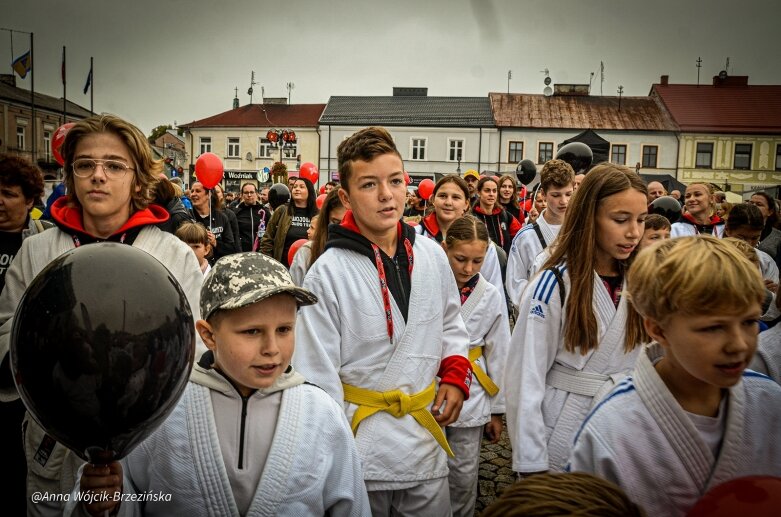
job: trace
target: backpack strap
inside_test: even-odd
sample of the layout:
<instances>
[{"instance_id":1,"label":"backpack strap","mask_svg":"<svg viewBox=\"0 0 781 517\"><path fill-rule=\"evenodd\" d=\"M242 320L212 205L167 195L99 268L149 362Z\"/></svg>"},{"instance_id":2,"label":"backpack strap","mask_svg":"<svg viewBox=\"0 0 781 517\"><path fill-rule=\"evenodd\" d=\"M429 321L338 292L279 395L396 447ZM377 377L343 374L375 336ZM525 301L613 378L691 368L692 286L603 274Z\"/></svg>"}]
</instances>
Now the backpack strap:
<instances>
[{"instance_id":1,"label":"backpack strap","mask_svg":"<svg viewBox=\"0 0 781 517\"><path fill-rule=\"evenodd\" d=\"M542 233L540 228L538 224L536 222L531 225L535 232L542 246L543 250L547 248L547 244ZM559 279L561 275L557 275L557 279Z\"/></svg>"},{"instance_id":2,"label":"backpack strap","mask_svg":"<svg viewBox=\"0 0 781 517\"><path fill-rule=\"evenodd\" d=\"M553 266L546 269L552 272L556 279L558 285L562 307L565 303L566 289L561 273L556 266Z\"/></svg>"}]
</instances>

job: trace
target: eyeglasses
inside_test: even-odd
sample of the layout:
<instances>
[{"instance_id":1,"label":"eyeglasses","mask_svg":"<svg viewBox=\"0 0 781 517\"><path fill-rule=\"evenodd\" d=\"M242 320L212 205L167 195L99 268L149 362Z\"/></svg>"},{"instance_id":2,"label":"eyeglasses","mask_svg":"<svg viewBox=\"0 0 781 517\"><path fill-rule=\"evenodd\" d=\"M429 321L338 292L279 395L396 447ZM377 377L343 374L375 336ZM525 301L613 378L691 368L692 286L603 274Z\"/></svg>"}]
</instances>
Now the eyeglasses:
<instances>
[{"instance_id":1,"label":"eyeglasses","mask_svg":"<svg viewBox=\"0 0 781 517\"><path fill-rule=\"evenodd\" d=\"M129 166L123 162L115 160L110 160L90 159L84 158L73 161L72 168L75 176L82 178L88 178L95 174L98 164L102 167L104 172L108 178L115 179L119 179L123 177L128 170L135 170L135 168Z\"/></svg>"},{"instance_id":2,"label":"eyeglasses","mask_svg":"<svg viewBox=\"0 0 781 517\"><path fill-rule=\"evenodd\" d=\"M251 195L255 195L257 193L254 191L246 191L242 193L242 195L247 196Z\"/></svg>"}]
</instances>

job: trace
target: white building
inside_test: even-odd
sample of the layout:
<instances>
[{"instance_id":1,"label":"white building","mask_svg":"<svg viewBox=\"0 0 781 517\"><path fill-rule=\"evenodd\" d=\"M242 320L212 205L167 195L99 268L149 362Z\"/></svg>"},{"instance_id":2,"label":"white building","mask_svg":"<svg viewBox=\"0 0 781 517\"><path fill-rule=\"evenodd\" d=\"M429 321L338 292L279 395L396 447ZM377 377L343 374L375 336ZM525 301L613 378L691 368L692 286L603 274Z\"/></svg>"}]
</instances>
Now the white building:
<instances>
[{"instance_id":1,"label":"white building","mask_svg":"<svg viewBox=\"0 0 781 517\"><path fill-rule=\"evenodd\" d=\"M494 124L488 97L429 97L426 88L394 88L394 96L339 96L331 97L320 119L319 125L321 143L319 165L322 180L337 177L337 148L340 143L358 130L368 126L382 126L390 132L402 157L406 170L415 182L427 177L434 179L444 174L462 172L468 169L482 170L493 167L492 148L497 145L498 132Z\"/></svg>"}]
</instances>

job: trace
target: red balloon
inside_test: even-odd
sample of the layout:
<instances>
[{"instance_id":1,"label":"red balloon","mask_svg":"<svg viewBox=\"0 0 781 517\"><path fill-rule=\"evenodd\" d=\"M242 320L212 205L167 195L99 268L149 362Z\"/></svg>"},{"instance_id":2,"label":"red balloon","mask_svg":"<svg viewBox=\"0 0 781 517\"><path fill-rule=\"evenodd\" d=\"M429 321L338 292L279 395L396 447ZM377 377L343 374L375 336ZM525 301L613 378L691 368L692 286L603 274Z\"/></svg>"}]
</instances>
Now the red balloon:
<instances>
[{"instance_id":1,"label":"red balloon","mask_svg":"<svg viewBox=\"0 0 781 517\"><path fill-rule=\"evenodd\" d=\"M500 180L499 176L495 175L492 175L491 178L495 180L498 184L499 178Z\"/></svg>"},{"instance_id":2,"label":"red balloon","mask_svg":"<svg viewBox=\"0 0 781 517\"><path fill-rule=\"evenodd\" d=\"M54 134L52 138L51 146L53 155L55 159L61 166L64 165L64 159L60 153L60 150L68 131L76 124L72 122L64 124L57 129Z\"/></svg>"},{"instance_id":3,"label":"red balloon","mask_svg":"<svg viewBox=\"0 0 781 517\"><path fill-rule=\"evenodd\" d=\"M224 172L222 161L215 153L207 152L202 154L197 158L195 166L195 174L199 182L207 189L211 189L222 181Z\"/></svg>"},{"instance_id":4,"label":"red balloon","mask_svg":"<svg viewBox=\"0 0 781 517\"><path fill-rule=\"evenodd\" d=\"M319 194L323 194L327 193L325 191L325 185L324 185L319 188Z\"/></svg>"},{"instance_id":5,"label":"red balloon","mask_svg":"<svg viewBox=\"0 0 781 517\"><path fill-rule=\"evenodd\" d=\"M531 199L527 199L523 205L523 207L526 212L530 212L532 210L533 204L533 200Z\"/></svg>"},{"instance_id":6,"label":"red balloon","mask_svg":"<svg viewBox=\"0 0 781 517\"><path fill-rule=\"evenodd\" d=\"M687 517L699 517L752 516L778 515L779 508L781 508L781 478L770 476L749 476L731 480L715 487L707 492L687 513Z\"/></svg>"},{"instance_id":7,"label":"red balloon","mask_svg":"<svg viewBox=\"0 0 781 517\"><path fill-rule=\"evenodd\" d=\"M318 195L316 199L316 205L318 209L318 210L322 209L322 206L327 196L325 193L321 193L323 194Z\"/></svg>"},{"instance_id":8,"label":"red balloon","mask_svg":"<svg viewBox=\"0 0 781 517\"><path fill-rule=\"evenodd\" d=\"M421 199L425 200L429 200L434 191L435 183L431 179L425 178L427 179L422 180L418 186L418 194Z\"/></svg>"},{"instance_id":9,"label":"red balloon","mask_svg":"<svg viewBox=\"0 0 781 517\"><path fill-rule=\"evenodd\" d=\"M294 256L297 252L308 240L306 239L299 239L292 243L289 249L287 259L288 257L288 264L292 264Z\"/></svg>"},{"instance_id":10,"label":"red balloon","mask_svg":"<svg viewBox=\"0 0 781 517\"><path fill-rule=\"evenodd\" d=\"M405 170L404 173L404 178L406 186L411 184L411 179L409 175Z\"/></svg>"},{"instance_id":11,"label":"red balloon","mask_svg":"<svg viewBox=\"0 0 781 517\"><path fill-rule=\"evenodd\" d=\"M299 171L299 177L306 179L315 184L319 181L319 171L316 165L310 162L306 162L301 164Z\"/></svg>"}]
</instances>

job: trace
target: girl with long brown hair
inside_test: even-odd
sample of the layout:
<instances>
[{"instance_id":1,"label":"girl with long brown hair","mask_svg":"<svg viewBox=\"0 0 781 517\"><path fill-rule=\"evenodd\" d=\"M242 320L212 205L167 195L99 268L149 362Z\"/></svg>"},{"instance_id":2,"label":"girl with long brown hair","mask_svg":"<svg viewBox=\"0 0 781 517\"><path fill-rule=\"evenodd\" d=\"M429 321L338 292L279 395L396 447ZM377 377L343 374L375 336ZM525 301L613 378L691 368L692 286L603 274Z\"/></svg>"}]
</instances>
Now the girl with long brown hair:
<instances>
[{"instance_id":1,"label":"girl with long brown hair","mask_svg":"<svg viewBox=\"0 0 781 517\"><path fill-rule=\"evenodd\" d=\"M643 233L647 210L646 187L639 175L628 168L607 163L592 168L574 195L556 242L549 248L550 254L541 271L529 284L520 299L518 320L512 336L505 379L508 429L513 448L513 469L523 474L544 471L561 471L566 464L575 433L594 402L610 390L616 380L632 370L640 345L647 340L640 318L622 294L625 273Z\"/></svg>"},{"instance_id":2,"label":"girl with long brown hair","mask_svg":"<svg viewBox=\"0 0 781 517\"><path fill-rule=\"evenodd\" d=\"M294 256L290 268L290 273L296 285L302 285L304 277L309 269L325 250L325 246L328 235L328 229L331 224L340 224L346 212L338 195L338 188L328 193L323 203L316 222L314 231L310 240L302 246Z\"/></svg>"}]
</instances>

